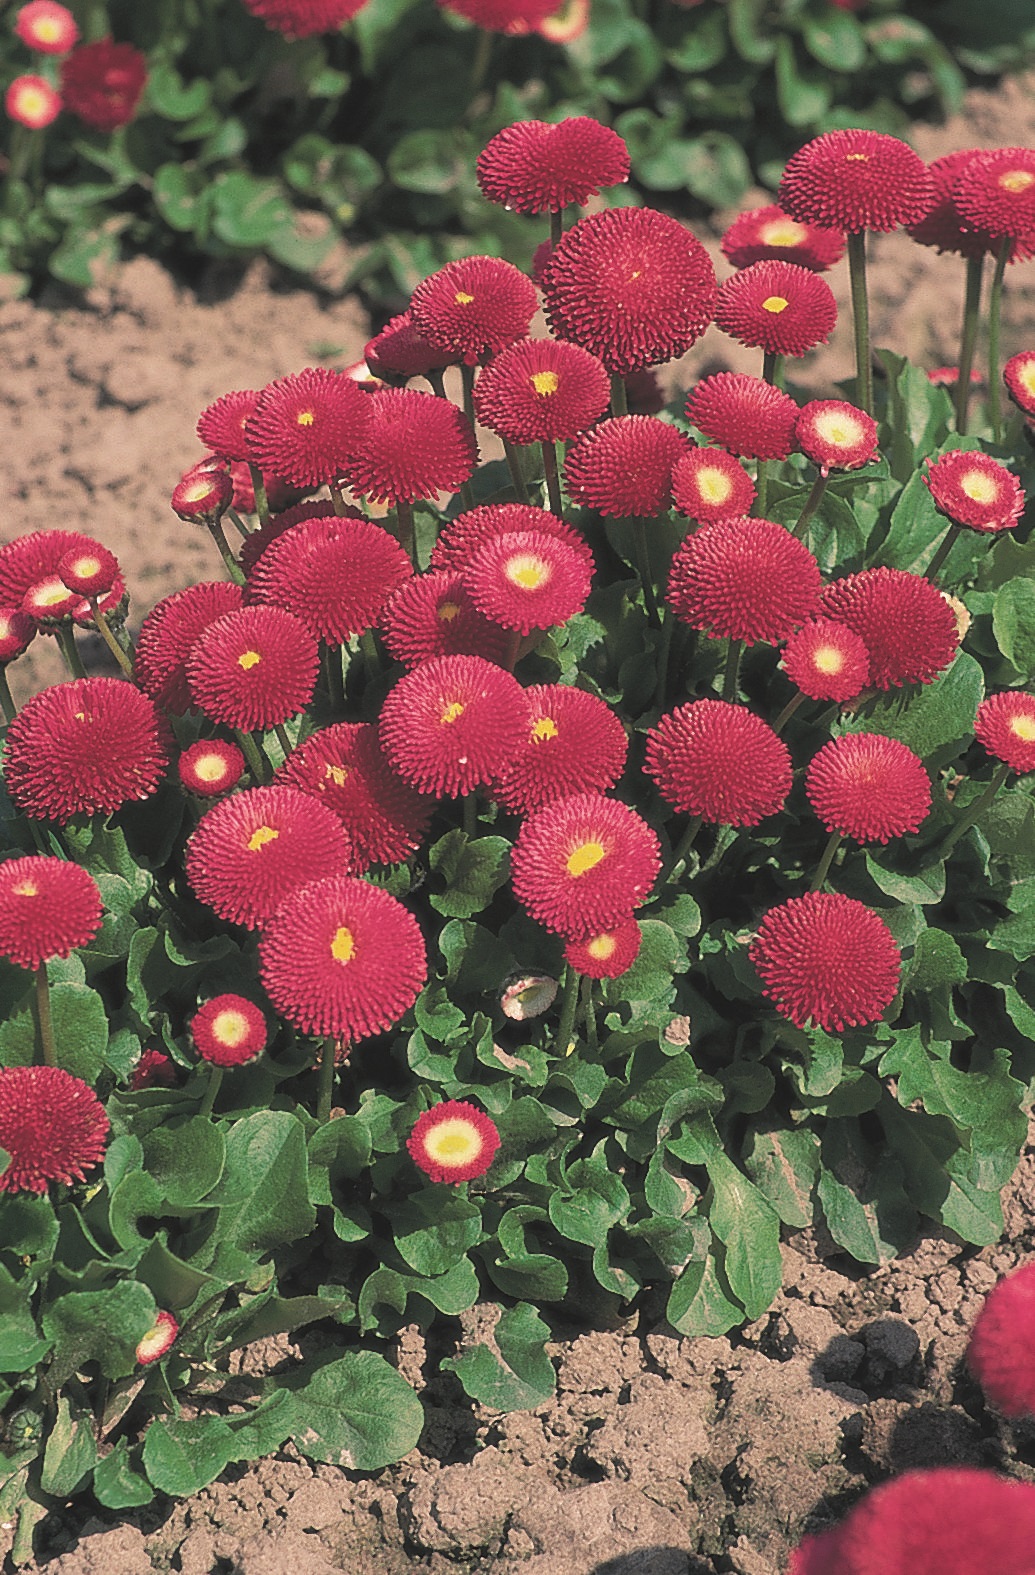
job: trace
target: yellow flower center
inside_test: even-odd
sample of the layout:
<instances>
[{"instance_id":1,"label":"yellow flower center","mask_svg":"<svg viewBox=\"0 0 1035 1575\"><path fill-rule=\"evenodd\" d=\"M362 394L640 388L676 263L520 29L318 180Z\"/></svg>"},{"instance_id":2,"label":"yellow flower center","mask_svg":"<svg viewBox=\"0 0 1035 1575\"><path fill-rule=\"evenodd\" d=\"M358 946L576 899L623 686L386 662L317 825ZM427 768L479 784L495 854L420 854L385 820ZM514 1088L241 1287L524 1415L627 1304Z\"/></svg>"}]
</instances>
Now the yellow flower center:
<instances>
[{"instance_id":1,"label":"yellow flower center","mask_svg":"<svg viewBox=\"0 0 1035 1575\"><path fill-rule=\"evenodd\" d=\"M533 725L531 737L534 742L540 743L558 736L558 728L553 719L547 716L538 718Z\"/></svg>"},{"instance_id":2,"label":"yellow flower center","mask_svg":"<svg viewBox=\"0 0 1035 1575\"><path fill-rule=\"evenodd\" d=\"M74 560L71 566L72 573L81 577L91 577L100 573L101 567L99 559L92 555L85 555Z\"/></svg>"},{"instance_id":3,"label":"yellow flower center","mask_svg":"<svg viewBox=\"0 0 1035 1575\"><path fill-rule=\"evenodd\" d=\"M550 565L533 554L526 553L513 556L507 560L504 571L508 579L521 589L534 590L549 582L551 575Z\"/></svg>"},{"instance_id":4,"label":"yellow flower center","mask_svg":"<svg viewBox=\"0 0 1035 1575\"><path fill-rule=\"evenodd\" d=\"M826 442L837 447L847 447L858 443L863 438L863 427L858 421L845 413L828 411L819 414L815 424L817 433Z\"/></svg>"},{"instance_id":5,"label":"yellow flower center","mask_svg":"<svg viewBox=\"0 0 1035 1575\"><path fill-rule=\"evenodd\" d=\"M787 299L781 296L775 295L766 298L761 304L763 309L772 314L778 314L787 308L790 303Z\"/></svg>"},{"instance_id":6,"label":"yellow flower center","mask_svg":"<svg viewBox=\"0 0 1035 1575\"><path fill-rule=\"evenodd\" d=\"M44 608L58 605L67 600L70 594L67 587L59 580L55 580L41 583L33 589L32 598L35 605Z\"/></svg>"},{"instance_id":7,"label":"yellow flower center","mask_svg":"<svg viewBox=\"0 0 1035 1575\"><path fill-rule=\"evenodd\" d=\"M472 304L475 299L473 295L461 290L456 292L454 299L457 305L464 305Z\"/></svg>"},{"instance_id":8,"label":"yellow flower center","mask_svg":"<svg viewBox=\"0 0 1035 1575\"><path fill-rule=\"evenodd\" d=\"M314 424L314 411L306 410L298 413L296 417L296 421L299 426L309 427Z\"/></svg>"},{"instance_id":9,"label":"yellow flower center","mask_svg":"<svg viewBox=\"0 0 1035 1575\"><path fill-rule=\"evenodd\" d=\"M780 219L768 222L759 229L759 238L765 246L795 246L806 240L808 232L805 226L789 219Z\"/></svg>"},{"instance_id":10,"label":"yellow flower center","mask_svg":"<svg viewBox=\"0 0 1035 1575\"><path fill-rule=\"evenodd\" d=\"M226 773L226 766L224 760L219 754L213 752L198 756L194 763L194 770L196 775L200 780L210 783L220 780Z\"/></svg>"},{"instance_id":11,"label":"yellow flower center","mask_svg":"<svg viewBox=\"0 0 1035 1575\"><path fill-rule=\"evenodd\" d=\"M702 501L712 505L720 505L728 500L733 490L733 485L730 477L717 467L705 466L700 469L697 476L698 488Z\"/></svg>"},{"instance_id":12,"label":"yellow flower center","mask_svg":"<svg viewBox=\"0 0 1035 1575\"><path fill-rule=\"evenodd\" d=\"M186 488L184 494L184 501L188 503L200 502L210 495L212 489L210 481L200 480L193 483Z\"/></svg>"},{"instance_id":13,"label":"yellow flower center","mask_svg":"<svg viewBox=\"0 0 1035 1575\"><path fill-rule=\"evenodd\" d=\"M964 473L960 479L960 487L966 496L976 502L983 503L991 503L995 501L999 490L995 478L982 470L975 468Z\"/></svg>"},{"instance_id":14,"label":"yellow flower center","mask_svg":"<svg viewBox=\"0 0 1035 1575\"><path fill-rule=\"evenodd\" d=\"M331 945L331 953L335 960L344 963L351 961L355 954L356 948L355 938L348 926L341 926L337 930Z\"/></svg>"},{"instance_id":15,"label":"yellow flower center","mask_svg":"<svg viewBox=\"0 0 1035 1575\"><path fill-rule=\"evenodd\" d=\"M440 718L440 722L444 725L449 725L456 721L464 712L464 705L458 701L454 701L446 706L442 712Z\"/></svg>"},{"instance_id":16,"label":"yellow flower center","mask_svg":"<svg viewBox=\"0 0 1035 1575\"><path fill-rule=\"evenodd\" d=\"M25 879L12 888L12 895L31 898L39 895L39 891L37 885L30 879Z\"/></svg>"},{"instance_id":17,"label":"yellow flower center","mask_svg":"<svg viewBox=\"0 0 1035 1575\"><path fill-rule=\"evenodd\" d=\"M441 1122L429 1129L424 1139L426 1151L432 1159L443 1165L463 1166L477 1158L482 1148L482 1139L473 1124L456 1116Z\"/></svg>"},{"instance_id":18,"label":"yellow flower center","mask_svg":"<svg viewBox=\"0 0 1035 1575\"><path fill-rule=\"evenodd\" d=\"M247 843L248 851L257 851L279 837L279 831L267 825L262 825L255 830Z\"/></svg>"},{"instance_id":19,"label":"yellow flower center","mask_svg":"<svg viewBox=\"0 0 1035 1575\"><path fill-rule=\"evenodd\" d=\"M1035 741L1035 714L1021 713L1011 718L1009 725L1015 736L1025 742Z\"/></svg>"},{"instance_id":20,"label":"yellow flower center","mask_svg":"<svg viewBox=\"0 0 1035 1575\"><path fill-rule=\"evenodd\" d=\"M45 113L48 105L48 98L40 89L32 86L20 86L16 98L17 106L21 113L31 119Z\"/></svg>"},{"instance_id":21,"label":"yellow flower center","mask_svg":"<svg viewBox=\"0 0 1035 1575\"><path fill-rule=\"evenodd\" d=\"M531 380L536 393L541 396L549 396L555 394L559 386L559 376L555 371L548 370L538 372L533 374Z\"/></svg>"},{"instance_id":22,"label":"yellow flower center","mask_svg":"<svg viewBox=\"0 0 1035 1575\"><path fill-rule=\"evenodd\" d=\"M1025 362L1019 372L1019 380L1029 395L1035 398L1035 357Z\"/></svg>"},{"instance_id":23,"label":"yellow flower center","mask_svg":"<svg viewBox=\"0 0 1035 1575\"><path fill-rule=\"evenodd\" d=\"M251 669L261 661L261 654L253 650L249 650L241 654L238 658L238 665L246 671Z\"/></svg>"},{"instance_id":24,"label":"yellow flower center","mask_svg":"<svg viewBox=\"0 0 1035 1575\"><path fill-rule=\"evenodd\" d=\"M324 772L325 778L334 782L336 786L341 787L344 785L350 773L348 768L341 765L336 765L328 762L325 763Z\"/></svg>"},{"instance_id":25,"label":"yellow flower center","mask_svg":"<svg viewBox=\"0 0 1035 1575\"><path fill-rule=\"evenodd\" d=\"M245 1014L238 1009L229 1008L219 1012L212 1021L212 1029L214 1037L223 1044L229 1047L237 1047L247 1038L249 1031L249 1024Z\"/></svg>"},{"instance_id":26,"label":"yellow flower center","mask_svg":"<svg viewBox=\"0 0 1035 1575\"><path fill-rule=\"evenodd\" d=\"M821 646L816 649L813 659L816 669L823 674L831 676L840 673L844 665L844 654L834 646Z\"/></svg>"},{"instance_id":27,"label":"yellow flower center","mask_svg":"<svg viewBox=\"0 0 1035 1575\"><path fill-rule=\"evenodd\" d=\"M1005 172L999 177L999 186L1011 194L1021 194L1030 188L1035 181L1035 175L1031 171L1018 169Z\"/></svg>"},{"instance_id":28,"label":"yellow flower center","mask_svg":"<svg viewBox=\"0 0 1035 1575\"><path fill-rule=\"evenodd\" d=\"M53 17L44 17L37 19L35 26L35 33L38 40L44 43L52 43L58 41L61 35L61 26L59 20Z\"/></svg>"},{"instance_id":29,"label":"yellow flower center","mask_svg":"<svg viewBox=\"0 0 1035 1575\"><path fill-rule=\"evenodd\" d=\"M439 606L437 615L440 621L446 623L450 623L459 615L460 607L458 603L446 601Z\"/></svg>"},{"instance_id":30,"label":"yellow flower center","mask_svg":"<svg viewBox=\"0 0 1035 1575\"><path fill-rule=\"evenodd\" d=\"M596 961L607 961L614 953L617 947L617 943L613 936L605 932L588 941L586 948L588 954Z\"/></svg>"},{"instance_id":31,"label":"yellow flower center","mask_svg":"<svg viewBox=\"0 0 1035 1575\"><path fill-rule=\"evenodd\" d=\"M566 861L567 872L576 879L597 866L606 857L606 850L600 842L594 841L588 841L575 848Z\"/></svg>"}]
</instances>

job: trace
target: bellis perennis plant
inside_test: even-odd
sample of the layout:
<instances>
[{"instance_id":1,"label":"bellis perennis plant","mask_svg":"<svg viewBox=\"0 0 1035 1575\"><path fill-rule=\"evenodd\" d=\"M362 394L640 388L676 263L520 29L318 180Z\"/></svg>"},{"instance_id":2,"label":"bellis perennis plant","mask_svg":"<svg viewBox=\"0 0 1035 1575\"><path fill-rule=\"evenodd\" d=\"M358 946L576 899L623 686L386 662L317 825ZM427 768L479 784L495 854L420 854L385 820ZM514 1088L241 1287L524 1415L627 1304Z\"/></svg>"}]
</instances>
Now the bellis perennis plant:
<instances>
[{"instance_id":1,"label":"bellis perennis plant","mask_svg":"<svg viewBox=\"0 0 1035 1575\"><path fill-rule=\"evenodd\" d=\"M384 1354L402 1324L493 1300L541 1347L550 1319L648 1312L684 1334L715 1334L763 1314L780 1285L780 1234L818 1224L864 1265L891 1259L928 1221L984 1245L1002 1230L999 1196L1023 1143L1034 1009L1035 676L1025 346L1008 359L1014 416L961 403L890 351L839 392L784 384L784 360L839 329L817 267L841 266L830 226L847 229L857 278L862 230L919 221L936 182L909 150L862 131L803 147L788 170L785 214L738 223L721 289L702 241L675 218L622 206L564 225L562 210L626 167L613 137L576 136L599 162L575 185L562 140L531 130L497 138L479 169L484 184L556 231L540 290L517 264L475 254L430 274L371 348L371 379L300 366L258 390L227 390L196 419L203 451L183 483L170 476L169 529L210 532L211 573L136 619L107 547L69 529L27 534L0 548L0 693L5 721L0 899L0 1238L12 1347L13 1466L31 1505L86 1487L109 1508L198 1489L230 1462L294 1441L316 1459L372 1470L414 1446L422 1408ZM247 1409L223 1404L230 1348L314 1320L323 1323L321 1362L268 1378ZM712 372L648 415L631 409L646 373L704 340L701 364L723 354L716 319L759 350L758 375ZM1001 1333L1005 1291L982 1326L972 1363L1000 1405L1019 1353ZM889 1545L901 1490L800 1551L799 1568L819 1571L876 1516ZM40 639L57 644L69 677L17 705L7 676ZM509 1370L503 1341L454 1366L472 1399L491 1404ZM988 224L1017 226L985 191ZM757 252L765 238L794 252L771 262ZM504 443L492 461L478 414ZM541 298L550 330L529 333Z\"/></svg>"}]
</instances>

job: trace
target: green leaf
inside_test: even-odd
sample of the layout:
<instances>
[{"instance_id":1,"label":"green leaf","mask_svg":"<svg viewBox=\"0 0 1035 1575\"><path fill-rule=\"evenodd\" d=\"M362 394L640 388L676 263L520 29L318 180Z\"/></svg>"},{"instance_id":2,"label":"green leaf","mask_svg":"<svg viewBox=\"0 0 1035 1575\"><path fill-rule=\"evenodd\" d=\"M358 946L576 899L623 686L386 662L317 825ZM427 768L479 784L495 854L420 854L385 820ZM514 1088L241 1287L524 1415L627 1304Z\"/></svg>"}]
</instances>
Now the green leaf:
<instances>
[{"instance_id":1,"label":"green leaf","mask_svg":"<svg viewBox=\"0 0 1035 1575\"><path fill-rule=\"evenodd\" d=\"M521 1253L488 1262L489 1275L501 1291L518 1299L526 1297L537 1302L560 1302L566 1297L568 1288L568 1274L565 1265L558 1259L544 1253Z\"/></svg>"},{"instance_id":2,"label":"green leaf","mask_svg":"<svg viewBox=\"0 0 1035 1575\"><path fill-rule=\"evenodd\" d=\"M429 855L429 866L445 881L446 891L430 895L432 907L448 918L468 919L487 906L498 888L508 879L510 844L505 838L493 836L471 839L461 830L453 830L434 844Z\"/></svg>"},{"instance_id":3,"label":"green leaf","mask_svg":"<svg viewBox=\"0 0 1035 1575\"><path fill-rule=\"evenodd\" d=\"M176 69L166 63L152 63L149 67L147 86L148 101L151 108L160 115L173 121L185 121L196 118L211 102L211 85L205 77L198 77L187 87Z\"/></svg>"},{"instance_id":4,"label":"green leaf","mask_svg":"<svg viewBox=\"0 0 1035 1575\"><path fill-rule=\"evenodd\" d=\"M118 1510L138 1507L150 1502L154 1496L154 1491L146 1479L137 1469L130 1457L129 1443L125 1437L121 1437L111 1451L99 1461L94 1471L93 1490L99 1502L109 1509Z\"/></svg>"},{"instance_id":5,"label":"green leaf","mask_svg":"<svg viewBox=\"0 0 1035 1575\"><path fill-rule=\"evenodd\" d=\"M365 1331L379 1326L383 1320L378 1308L387 1307L403 1318L412 1297L416 1297L448 1316L457 1316L471 1307L478 1298L480 1287L475 1269L469 1258L464 1257L445 1274L431 1278L414 1274L403 1274L388 1268L376 1269L365 1281L356 1300L361 1329Z\"/></svg>"},{"instance_id":6,"label":"green leaf","mask_svg":"<svg viewBox=\"0 0 1035 1575\"><path fill-rule=\"evenodd\" d=\"M288 1111L261 1111L232 1125L226 1137L226 1168L218 1193L211 1194L206 1201L222 1203L221 1233L234 1245L262 1253L279 1244L297 1241L311 1233L317 1217L308 1197L305 1131L299 1119Z\"/></svg>"},{"instance_id":7,"label":"green leaf","mask_svg":"<svg viewBox=\"0 0 1035 1575\"><path fill-rule=\"evenodd\" d=\"M423 1407L410 1385L382 1356L372 1352L351 1352L313 1372L290 1375L284 1386L293 1396L297 1421L292 1429L293 1442L308 1458L355 1471L375 1471L401 1458L416 1445L423 1426Z\"/></svg>"},{"instance_id":8,"label":"green leaf","mask_svg":"<svg viewBox=\"0 0 1035 1575\"><path fill-rule=\"evenodd\" d=\"M731 1292L743 1305L749 1320L753 1321L767 1309L780 1288L782 1265L779 1248L779 1219L775 1211L743 1173L724 1155L713 1155L708 1164L711 1192L707 1211L712 1230L726 1248L724 1268Z\"/></svg>"},{"instance_id":9,"label":"green leaf","mask_svg":"<svg viewBox=\"0 0 1035 1575\"><path fill-rule=\"evenodd\" d=\"M395 185L406 191L444 195L453 191L460 183L465 171L465 140L453 129L425 129L405 133L392 147L386 163L387 174Z\"/></svg>"},{"instance_id":10,"label":"green leaf","mask_svg":"<svg viewBox=\"0 0 1035 1575\"><path fill-rule=\"evenodd\" d=\"M470 1397L482 1405L501 1412L534 1408L552 1397L556 1387L556 1374L543 1345L551 1333L530 1303L518 1302L515 1306L503 1312L493 1330L491 1343L480 1343L453 1359L443 1360L442 1367L456 1373Z\"/></svg>"},{"instance_id":11,"label":"green leaf","mask_svg":"<svg viewBox=\"0 0 1035 1575\"><path fill-rule=\"evenodd\" d=\"M569 1169L565 1178L565 1191L552 1192L548 1205L549 1217L556 1229L567 1239L593 1247L604 1241L610 1228L626 1215L630 1201L628 1192L622 1181L607 1165L602 1157L578 1161Z\"/></svg>"},{"instance_id":12,"label":"green leaf","mask_svg":"<svg viewBox=\"0 0 1035 1575\"><path fill-rule=\"evenodd\" d=\"M211 183L204 171L198 168L186 168L180 163L166 163L154 173L152 192L157 210L174 230L187 233L207 227L211 206Z\"/></svg>"},{"instance_id":13,"label":"green leaf","mask_svg":"<svg viewBox=\"0 0 1035 1575\"><path fill-rule=\"evenodd\" d=\"M262 250L272 232L292 228L292 211L279 182L255 177L242 170L224 172L217 176L212 186L212 228L214 234L228 245L242 250Z\"/></svg>"},{"instance_id":14,"label":"green leaf","mask_svg":"<svg viewBox=\"0 0 1035 1575\"><path fill-rule=\"evenodd\" d=\"M973 657L961 650L946 671L916 694L906 699L892 692L882 698L868 717L856 719L849 724L848 732L878 733L899 739L927 762L939 764L955 757L960 747L972 737L977 708L984 694L984 681L981 667Z\"/></svg>"},{"instance_id":15,"label":"green leaf","mask_svg":"<svg viewBox=\"0 0 1035 1575\"><path fill-rule=\"evenodd\" d=\"M865 862L868 873L879 889L899 902L926 905L940 902L945 895L945 868L943 863L934 863L916 874L908 874L890 869L881 861L881 855L875 856L867 851L865 855Z\"/></svg>"},{"instance_id":16,"label":"green leaf","mask_svg":"<svg viewBox=\"0 0 1035 1575\"><path fill-rule=\"evenodd\" d=\"M993 609L993 631L998 647L1027 682L1035 676L1035 580L1017 579L1001 587L996 594Z\"/></svg>"},{"instance_id":17,"label":"green leaf","mask_svg":"<svg viewBox=\"0 0 1035 1575\"><path fill-rule=\"evenodd\" d=\"M237 1438L224 1418L210 1415L196 1420L160 1419L152 1423L145 1436L142 1459L149 1479L155 1488L171 1496L185 1498L199 1491L217 1478L230 1462L239 1458Z\"/></svg>"},{"instance_id":18,"label":"green leaf","mask_svg":"<svg viewBox=\"0 0 1035 1575\"><path fill-rule=\"evenodd\" d=\"M145 1286L128 1280L99 1291L70 1292L57 1297L42 1314L43 1332L55 1346L47 1380L56 1389L88 1362L96 1361L105 1377L120 1378L133 1371L136 1365L136 1347L145 1334L153 1327L158 1309L153 1296Z\"/></svg>"},{"instance_id":19,"label":"green leaf","mask_svg":"<svg viewBox=\"0 0 1035 1575\"><path fill-rule=\"evenodd\" d=\"M108 1016L102 997L88 986L74 983L57 983L50 986L51 1011L58 1066L92 1085L101 1073L108 1041ZM0 1065L32 1065L35 1059L36 1031L33 1013L27 1009L16 1013L0 1026Z\"/></svg>"},{"instance_id":20,"label":"green leaf","mask_svg":"<svg viewBox=\"0 0 1035 1575\"><path fill-rule=\"evenodd\" d=\"M729 0L729 29L731 39L737 52L744 60L756 65L766 65L773 57L775 45L770 29L765 22L766 0Z\"/></svg>"},{"instance_id":21,"label":"green leaf","mask_svg":"<svg viewBox=\"0 0 1035 1575\"><path fill-rule=\"evenodd\" d=\"M1012 917L997 922L988 934L986 943L991 949L1008 953L1022 962L1026 960L1035 952L1035 877L1014 883L1006 901Z\"/></svg>"},{"instance_id":22,"label":"green leaf","mask_svg":"<svg viewBox=\"0 0 1035 1575\"><path fill-rule=\"evenodd\" d=\"M905 989L919 993L936 992L965 982L968 976L967 962L959 946L952 936L943 931L929 928L921 932L916 944L913 957L904 981Z\"/></svg>"},{"instance_id":23,"label":"green leaf","mask_svg":"<svg viewBox=\"0 0 1035 1575\"><path fill-rule=\"evenodd\" d=\"M183 1121L174 1121L153 1130L142 1138L144 1167L168 1203L179 1207L199 1204L220 1181L225 1166L226 1146L221 1129L207 1117L196 1116Z\"/></svg>"},{"instance_id":24,"label":"green leaf","mask_svg":"<svg viewBox=\"0 0 1035 1575\"><path fill-rule=\"evenodd\" d=\"M934 387L923 368L912 364L908 358L885 349L878 349L874 354L885 370L888 403L881 446L889 461L892 474L905 484L913 478L923 458L938 451L948 435L953 407L946 390Z\"/></svg>"},{"instance_id":25,"label":"green leaf","mask_svg":"<svg viewBox=\"0 0 1035 1575\"><path fill-rule=\"evenodd\" d=\"M416 1193L386 1211L398 1251L406 1263L419 1274L431 1277L445 1274L457 1264L482 1236L481 1211L477 1204L442 1188L430 1187Z\"/></svg>"},{"instance_id":26,"label":"green leaf","mask_svg":"<svg viewBox=\"0 0 1035 1575\"><path fill-rule=\"evenodd\" d=\"M87 1409L73 1408L70 1400L61 1394L57 1400L56 1414L48 1437L42 1465L40 1484L44 1492L60 1498L70 1498L84 1486L97 1460L97 1449L94 1434L92 1414Z\"/></svg>"},{"instance_id":27,"label":"green leaf","mask_svg":"<svg viewBox=\"0 0 1035 1575\"><path fill-rule=\"evenodd\" d=\"M830 106L832 95L832 85L827 73L809 68L796 58L793 42L785 33L777 36L775 65L778 103L782 114L791 127L809 126L817 122Z\"/></svg>"},{"instance_id":28,"label":"green leaf","mask_svg":"<svg viewBox=\"0 0 1035 1575\"><path fill-rule=\"evenodd\" d=\"M346 1115L322 1125L313 1132L308 1144L309 1198L313 1204L330 1204L334 1202L335 1192L340 1191L368 1168L373 1150L368 1126L356 1116Z\"/></svg>"},{"instance_id":29,"label":"green leaf","mask_svg":"<svg viewBox=\"0 0 1035 1575\"><path fill-rule=\"evenodd\" d=\"M813 1222L812 1193L819 1170L819 1142L815 1134L806 1128L784 1130L756 1131L751 1135L744 1158L744 1164L754 1184L786 1225L793 1228L805 1228Z\"/></svg>"},{"instance_id":30,"label":"green leaf","mask_svg":"<svg viewBox=\"0 0 1035 1575\"><path fill-rule=\"evenodd\" d=\"M32 1313L29 1294L25 1287L18 1283L6 1268L0 1265L0 1373L27 1373L48 1353L49 1342L41 1338Z\"/></svg>"},{"instance_id":31,"label":"green leaf","mask_svg":"<svg viewBox=\"0 0 1035 1575\"><path fill-rule=\"evenodd\" d=\"M685 185L692 195L713 207L731 206L739 201L752 182L751 167L740 143L733 137L719 130L710 130L692 139L683 139L678 145L678 160L685 173Z\"/></svg>"},{"instance_id":32,"label":"green leaf","mask_svg":"<svg viewBox=\"0 0 1035 1575\"><path fill-rule=\"evenodd\" d=\"M605 981L603 994L606 1005L614 1007L626 1003L645 1002L657 1010L671 1005L675 993L674 978L686 972L688 965L687 950L684 942L670 925L657 919L642 919L640 923L641 945L635 961L627 971L616 979Z\"/></svg>"},{"instance_id":33,"label":"green leaf","mask_svg":"<svg viewBox=\"0 0 1035 1575\"><path fill-rule=\"evenodd\" d=\"M291 1297L269 1296L258 1306L248 1303L219 1318L217 1338L220 1344L227 1343L233 1348L283 1333L288 1333L324 1318L337 1318L352 1305L350 1300L343 1292L340 1296L316 1295L303 1295Z\"/></svg>"},{"instance_id":34,"label":"green leaf","mask_svg":"<svg viewBox=\"0 0 1035 1575\"><path fill-rule=\"evenodd\" d=\"M802 37L808 51L822 66L835 73L851 73L860 69L866 60L866 43L861 25L853 15L828 5L822 17L805 16L802 21Z\"/></svg>"},{"instance_id":35,"label":"green leaf","mask_svg":"<svg viewBox=\"0 0 1035 1575\"><path fill-rule=\"evenodd\" d=\"M687 1264L673 1286L669 1296L666 1312L667 1321L681 1334L693 1337L718 1337L744 1321L744 1309L730 1298L729 1289L721 1280L713 1252L709 1251L703 1258Z\"/></svg>"}]
</instances>

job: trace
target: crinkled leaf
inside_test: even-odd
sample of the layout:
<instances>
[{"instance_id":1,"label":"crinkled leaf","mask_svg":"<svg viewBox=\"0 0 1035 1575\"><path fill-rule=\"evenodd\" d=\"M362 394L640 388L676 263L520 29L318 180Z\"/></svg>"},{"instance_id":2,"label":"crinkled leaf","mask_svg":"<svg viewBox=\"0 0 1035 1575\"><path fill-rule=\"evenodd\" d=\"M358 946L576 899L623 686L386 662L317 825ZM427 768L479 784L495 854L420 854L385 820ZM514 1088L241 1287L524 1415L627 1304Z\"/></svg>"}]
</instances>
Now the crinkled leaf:
<instances>
[{"instance_id":1,"label":"crinkled leaf","mask_svg":"<svg viewBox=\"0 0 1035 1575\"><path fill-rule=\"evenodd\" d=\"M491 1342L480 1342L456 1358L443 1361L441 1365L457 1374L469 1396L484 1406L503 1412L532 1408L549 1399L556 1390L556 1375L544 1346L551 1333L530 1303L520 1302L502 1313L492 1332Z\"/></svg>"},{"instance_id":2,"label":"crinkled leaf","mask_svg":"<svg viewBox=\"0 0 1035 1575\"><path fill-rule=\"evenodd\" d=\"M237 1439L227 1420L211 1415L193 1420L159 1419L151 1424L144 1441L142 1459L148 1478L155 1488L174 1497L188 1497L214 1481L230 1462L239 1458Z\"/></svg>"},{"instance_id":3,"label":"crinkled leaf","mask_svg":"<svg viewBox=\"0 0 1035 1575\"><path fill-rule=\"evenodd\" d=\"M92 1412L74 1406L65 1394L57 1398L56 1414L49 1433L43 1459L40 1482L43 1491L60 1498L69 1498L84 1486L97 1460L97 1450Z\"/></svg>"},{"instance_id":4,"label":"crinkled leaf","mask_svg":"<svg viewBox=\"0 0 1035 1575\"><path fill-rule=\"evenodd\" d=\"M92 1486L98 1501L107 1508L117 1510L139 1507L150 1502L154 1496L154 1489L141 1473L131 1455L127 1439L123 1436L95 1467Z\"/></svg>"},{"instance_id":5,"label":"crinkled leaf","mask_svg":"<svg viewBox=\"0 0 1035 1575\"><path fill-rule=\"evenodd\" d=\"M351 1352L313 1372L292 1374L284 1385L293 1397L297 1421L291 1433L296 1447L310 1458L349 1470L375 1471L399 1459L416 1445L424 1420L422 1405L407 1381L377 1353Z\"/></svg>"},{"instance_id":6,"label":"crinkled leaf","mask_svg":"<svg viewBox=\"0 0 1035 1575\"><path fill-rule=\"evenodd\" d=\"M711 1191L708 1203L708 1218L715 1234L726 1247L724 1269L731 1292L742 1303L749 1321L759 1317L770 1304L780 1287L782 1266L779 1248L779 1218L774 1210L748 1178L724 1155L713 1155L708 1164Z\"/></svg>"}]
</instances>

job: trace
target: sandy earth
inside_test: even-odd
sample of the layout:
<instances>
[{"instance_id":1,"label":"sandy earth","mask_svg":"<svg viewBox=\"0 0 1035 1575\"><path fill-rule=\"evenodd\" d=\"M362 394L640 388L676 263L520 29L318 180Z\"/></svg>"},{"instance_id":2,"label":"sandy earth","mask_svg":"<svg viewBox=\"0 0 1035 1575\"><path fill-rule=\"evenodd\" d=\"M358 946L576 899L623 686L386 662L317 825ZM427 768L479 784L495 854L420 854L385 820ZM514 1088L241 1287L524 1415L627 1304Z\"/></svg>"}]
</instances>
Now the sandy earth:
<instances>
[{"instance_id":1,"label":"sandy earth","mask_svg":"<svg viewBox=\"0 0 1035 1575\"><path fill-rule=\"evenodd\" d=\"M235 1468L190 1502L152 1506L116 1526L77 1510L45 1526L39 1567L52 1575L140 1575L177 1569L184 1575L389 1575L500 1571L531 1575L777 1575L800 1532L839 1512L864 1485L911 1465L951 1461L998 1466L1035 1481L1035 1432L1006 1428L987 1413L960 1364L967 1328L996 1277L1035 1253L1035 1144L1031 1145L1006 1200L1007 1233L999 1247L976 1250L940 1233L891 1266L864 1271L808 1232L788 1238L784 1290L770 1314L730 1339L689 1341L637 1317L615 1331L569 1328L552 1348L559 1374L558 1397L534 1412L498 1417L468 1403L453 1376L433 1374L451 1341L436 1329L430 1353L416 1326L399 1339L397 1363L423 1393L428 1421L420 1445L399 1465L370 1478L310 1464L287 1451L252 1468ZM359 355L370 328L360 306L298 290L256 263L244 273L214 270L196 294L142 258L80 299L53 288L38 302L0 305L5 443L0 476L0 540L51 526L84 529L117 550L132 590L134 625L160 596L221 570L207 533L176 521L167 501L180 472L202 453L193 426L202 407L225 390L255 386L308 364L344 365ZM874 339L931 366L953 361L963 280L960 264L892 235L874 240L870 271ZM967 114L942 128L918 128L914 144L926 159L961 146L1035 143L1035 105L1031 81L969 100ZM719 366L758 372L757 358L711 328L688 358L665 374L681 387ZM1004 354L1035 344L1034 263L1011 274L1004 321ZM852 366L846 315L831 345L806 359L794 377L819 397ZM10 670L16 699L62 676L52 649ZM460 1345L484 1325L477 1310L454 1333ZM292 1360L287 1341L254 1361ZM846 303L847 276L839 268L830 282Z\"/></svg>"}]
</instances>

